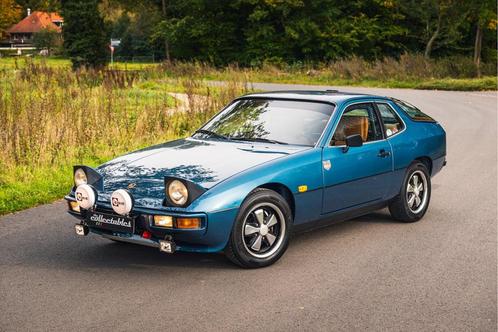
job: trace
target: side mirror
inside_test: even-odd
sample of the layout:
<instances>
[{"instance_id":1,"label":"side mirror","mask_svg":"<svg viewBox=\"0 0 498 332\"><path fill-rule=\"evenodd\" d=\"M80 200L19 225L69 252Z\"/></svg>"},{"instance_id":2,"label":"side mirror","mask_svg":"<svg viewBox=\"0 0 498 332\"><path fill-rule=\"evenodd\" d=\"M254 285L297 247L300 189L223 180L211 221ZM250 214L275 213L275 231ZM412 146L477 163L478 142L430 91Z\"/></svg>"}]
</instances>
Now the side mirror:
<instances>
[{"instance_id":1,"label":"side mirror","mask_svg":"<svg viewBox=\"0 0 498 332\"><path fill-rule=\"evenodd\" d=\"M343 152L347 152L348 151L350 147L361 147L363 144L363 140L361 136L362 135L356 134L348 136L347 136L345 141L346 145L343 149Z\"/></svg>"}]
</instances>

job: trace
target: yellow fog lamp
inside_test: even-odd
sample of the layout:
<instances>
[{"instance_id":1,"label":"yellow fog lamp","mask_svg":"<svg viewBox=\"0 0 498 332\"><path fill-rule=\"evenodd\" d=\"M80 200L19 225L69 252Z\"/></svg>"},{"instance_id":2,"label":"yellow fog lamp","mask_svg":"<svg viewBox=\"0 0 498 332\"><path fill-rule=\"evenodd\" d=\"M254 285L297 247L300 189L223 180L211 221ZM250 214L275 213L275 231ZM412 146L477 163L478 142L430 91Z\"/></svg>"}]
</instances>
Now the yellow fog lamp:
<instances>
[{"instance_id":1,"label":"yellow fog lamp","mask_svg":"<svg viewBox=\"0 0 498 332\"><path fill-rule=\"evenodd\" d=\"M172 216L154 215L153 218L154 222L154 226L161 227L165 227L172 228L173 226L173 218Z\"/></svg>"},{"instance_id":2,"label":"yellow fog lamp","mask_svg":"<svg viewBox=\"0 0 498 332\"><path fill-rule=\"evenodd\" d=\"M74 212L78 212L78 213L80 212L80 208L78 202L76 201L69 201L69 205L70 209Z\"/></svg>"}]
</instances>

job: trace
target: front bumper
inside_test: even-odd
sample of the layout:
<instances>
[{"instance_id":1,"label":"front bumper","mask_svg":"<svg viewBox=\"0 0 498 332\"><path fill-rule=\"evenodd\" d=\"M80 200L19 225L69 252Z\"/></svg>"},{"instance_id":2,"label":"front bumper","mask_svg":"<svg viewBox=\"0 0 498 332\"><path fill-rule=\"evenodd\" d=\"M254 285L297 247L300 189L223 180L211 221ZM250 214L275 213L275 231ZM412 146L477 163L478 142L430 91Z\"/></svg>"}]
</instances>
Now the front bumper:
<instances>
[{"instance_id":1,"label":"front bumper","mask_svg":"<svg viewBox=\"0 0 498 332\"><path fill-rule=\"evenodd\" d=\"M171 239L176 245L176 251L185 252L217 252L224 249L228 241L233 223L237 215L238 209L222 210L224 211L183 213L166 209L162 210L144 209L138 207L133 209L132 215L135 219L135 229L134 233L124 233L106 230L89 226L89 232L117 241L128 242L151 247L159 248L160 242L165 239ZM202 219L202 224L200 229L180 229L157 227L153 225L152 218L153 215L167 215L175 217L198 217ZM81 225L85 225L86 211L76 212L71 209L70 202L74 202L75 198L71 196L64 197L68 203L68 213L80 220ZM96 211L99 212L115 214L110 207L103 204L97 203ZM144 231L148 232L152 235L149 239L143 236Z\"/></svg>"}]
</instances>

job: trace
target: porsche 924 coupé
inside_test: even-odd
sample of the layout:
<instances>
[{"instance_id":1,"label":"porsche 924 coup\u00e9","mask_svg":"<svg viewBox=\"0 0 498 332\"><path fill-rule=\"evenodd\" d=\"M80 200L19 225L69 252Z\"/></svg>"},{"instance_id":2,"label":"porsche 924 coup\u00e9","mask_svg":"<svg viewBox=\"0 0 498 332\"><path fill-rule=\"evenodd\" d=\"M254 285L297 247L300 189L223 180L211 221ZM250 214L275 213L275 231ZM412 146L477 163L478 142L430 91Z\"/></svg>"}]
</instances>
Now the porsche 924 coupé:
<instances>
[{"instance_id":1,"label":"porsche 924 coup\u00e9","mask_svg":"<svg viewBox=\"0 0 498 332\"><path fill-rule=\"evenodd\" d=\"M83 236L91 232L115 241L128 242L159 248L163 252L224 252L231 261L243 267L260 267L272 264L282 256L288 246L291 230L315 227L360 216L387 206L393 218L402 222L419 221L427 211L431 195L431 179L446 163L446 135L440 124L410 104L393 98L328 91L289 91L249 94L236 99L191 136L137 151L112 160L96 168L81 165L74 167L74 187L66 197L70 213L80 220L75 226L76 233Z\"/></svg>"}]
</instances>

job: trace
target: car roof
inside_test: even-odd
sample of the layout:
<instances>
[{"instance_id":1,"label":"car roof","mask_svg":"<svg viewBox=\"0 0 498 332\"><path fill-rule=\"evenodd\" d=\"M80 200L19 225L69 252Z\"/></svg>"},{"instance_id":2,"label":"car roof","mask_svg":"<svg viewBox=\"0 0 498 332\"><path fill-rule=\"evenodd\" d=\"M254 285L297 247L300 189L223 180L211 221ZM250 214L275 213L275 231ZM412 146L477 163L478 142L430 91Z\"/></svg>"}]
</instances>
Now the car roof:
<instances>
[{"instance_id":1,"label":"car roof","mask_svg":"<svg viewBox=\"0 0 498 332\"><path fill-rule=\"evenodd\" d=\"M325 102L336 104L353 99L366 98L379 98L386 99L388 98L374 95L357 93L346 92L335 90L283 90L281 91L274 91L253 93L245 95L239 98L269 98L286 99L305 100Z\"/></svg>"}]
</instances>

